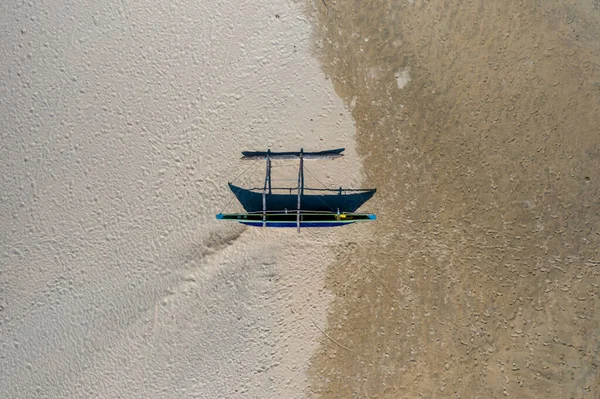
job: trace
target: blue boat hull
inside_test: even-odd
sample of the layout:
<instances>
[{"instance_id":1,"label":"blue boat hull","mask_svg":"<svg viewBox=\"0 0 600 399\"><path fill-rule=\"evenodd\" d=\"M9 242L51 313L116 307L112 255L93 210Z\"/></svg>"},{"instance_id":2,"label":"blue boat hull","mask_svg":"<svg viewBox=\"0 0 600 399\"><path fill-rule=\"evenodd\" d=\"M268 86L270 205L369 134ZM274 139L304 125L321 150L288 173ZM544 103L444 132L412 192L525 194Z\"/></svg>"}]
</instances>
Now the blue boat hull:
<instances>
[{"instance_id":1,"label":"blue boat hull","mask_svg":"<svg viewBox=\"0 0 600 399\"><path fill-rule=\"evenodd\" d=\"M301 198L302 204L302 208L314 211L321 211L334 212L338 211L351 213L357 210L376 193L375 188L358 193L343 194L343 190L327 190L336 194L326 194L316 195L303 193ZM229 183L229 187L243 207L246 212L260 212L263 208L263 197L262 193L242 188ZM265 201L267 210L275 210L296 209L298 200L297 194L266 194Z\"/></svg>"}]
</instances>

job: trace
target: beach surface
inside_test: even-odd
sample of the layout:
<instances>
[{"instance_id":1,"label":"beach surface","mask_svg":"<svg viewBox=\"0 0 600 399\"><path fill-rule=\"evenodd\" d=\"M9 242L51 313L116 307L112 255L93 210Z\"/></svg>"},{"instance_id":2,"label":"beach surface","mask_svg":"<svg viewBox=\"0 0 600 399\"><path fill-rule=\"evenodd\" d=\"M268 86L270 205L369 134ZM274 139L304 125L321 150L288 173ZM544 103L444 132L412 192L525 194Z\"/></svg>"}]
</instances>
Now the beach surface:
<instances>
[{"instance_id":1,"label":"beach surface","mask_svg":"<svg viewBox=\"0 0 600 399\"><path fill-rule=\"evenodd\" d=\"M0 152L0 389L7 397L234 398L436 398L597 398L600 393L600 179L600 8L596 1L509 1L496 4L470 1L229 0L159 5L144 0L54 4L8 3L1 6ZM322 231L254 229L215 221L216 212L241 210L226 185L261 186L265 164L239 161L241 150L299 150L346 147L346 156L334 162L308 163L308 186L377 187L377 195L364 207L379 214L376 223ZM296 179L295 163L276 163L275 178Z\"/></svg>"},{"instance_id":2,"label":"beach surface","mask_svg":"<svg viewBox=\"0 0 600 399\"><path fill-rule=\"evenodd\" d=\"M305 397L308 384L306 371L326 324L326 313L331 297L323 282L327 264L334 260L329 243L343 244L347 238L336 231L310 232L249 229L215 220L216 212L240 210L227 187L228 180L245 187L263 183L264 163L253 165L240 161L241 150L317 150L346 147L346 156L333 164L307 164L307 168L325 185L359 186L362 168L355 150L353 120L314 56L310 23L302 4L282 0L174 2L165 5L145 1L67 2L53 4L4 2L0 16L2 31L0 70L0 162L2 166L0 204L0 390L6 398L148 398ZM296 166L277 163L274 177L297 174ZM307 184L319 187L319 183L307 175Z\"/></svg>"},{"instance_id":3,"label":"beach surface","mask_svg":"<svg viewBox=\"0 0 600 399\"><path fill-rule=\"evenodd\" d=\"M315 1L316 50L339 95L344 99L356 123L358 152L363 155L367 181L379 189L372 205L379 215L373 233L343 250L327 273L327 286L335 295L324 340L311 369L312 393L321 398L596 398L600 397L600 179L600 9L597 1L386 1Z\"/></svg>"}]
</instances>

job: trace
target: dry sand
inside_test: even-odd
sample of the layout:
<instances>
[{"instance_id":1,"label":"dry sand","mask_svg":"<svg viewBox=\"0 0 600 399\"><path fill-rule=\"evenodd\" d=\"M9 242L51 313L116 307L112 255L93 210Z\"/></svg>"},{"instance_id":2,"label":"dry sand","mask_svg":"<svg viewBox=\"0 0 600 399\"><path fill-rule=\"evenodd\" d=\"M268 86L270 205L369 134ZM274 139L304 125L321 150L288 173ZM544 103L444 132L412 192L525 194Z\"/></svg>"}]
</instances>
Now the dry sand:
<instances>
[{"instance_id":1,"label":"dry sand","mask_svg":"<svg viewBox=\"0 0 600 399\"><path fill-rule=\"evenodd\" d=\"M354 127L351 117L312 54L311 25L300 4L284 1L226 1L176 2L160 5L152 1L72 2L47 4L7 2L2 3L0 123L2 171L0 197L0 396L8 398L59 397L143 398L302 397L307 386L306 371L324 325L331 295L323 287L325 267L334 259L328 242L343 243L345 238L337 232L262 231L214 221L214 217L232 198L225 184L249 165L238 161L241 150L347 147L347 157L329 168L307 165L326 184L358 185L361 179L359 159L354 149ZM265 170L261 163L235 183L259 182Z\"/></svg>"},{"instance_id":2,"label":"dry sand","mask_svg":"<svg viewBox=\"0 0 600 399\"><path fill-rule=\"evenodd\" d=\"M356 121L359 154L364 155L368 181L380 189L374 203L380 215L373 234L349 246L327 272L327 286L336 294L326 332L340 347L324 339L311 370L313 392L324 398L421 398L450 397L473 398L600 398L600 176L600 7L597 1L371 1L327 0L315 3L318 52L325 69Z\"/></svg>"}]
</instances>

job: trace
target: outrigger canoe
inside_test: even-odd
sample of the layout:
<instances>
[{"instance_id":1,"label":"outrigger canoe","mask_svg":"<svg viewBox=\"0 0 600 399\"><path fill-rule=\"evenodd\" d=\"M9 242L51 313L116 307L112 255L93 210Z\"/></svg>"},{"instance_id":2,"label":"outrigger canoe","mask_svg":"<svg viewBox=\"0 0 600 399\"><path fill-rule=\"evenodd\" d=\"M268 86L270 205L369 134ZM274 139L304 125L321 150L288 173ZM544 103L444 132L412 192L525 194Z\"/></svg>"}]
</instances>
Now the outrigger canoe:
<instances>
[{"instance_id":1,"label":"outrigger canoe","mask_svg":"<svg viewBox=\"0 0 600 399\"><path fill-rule=\"evenodd\" d=\"M371 213L354 213L360 206L374 195L376 189L312 189L304 187L304 160L323 159L335 159L343 156L343 148L331 150L305 153L302 148L299 152L244 151L242 159L247 160L252 160L264 158L266 162L266 176L261 193L228 184L247 212L243 213L220 213L216 215L217 219L236 222L249 226L266 227L297 228L299 232L302 227L313 228L342 226L359 222L366 222L376 220L376 215ZM271 160L289 160L299 160L298 182L296 188L289 188L289 194L274 194L273 190L288 190L288 188L280 188L272 187L271 170ZM305 194L305 191L335 191L335 194ZM295 195L290 194L293 190L297 191ZM297 209L288 209L295 205Z\"/></svg>"}]
</instances>

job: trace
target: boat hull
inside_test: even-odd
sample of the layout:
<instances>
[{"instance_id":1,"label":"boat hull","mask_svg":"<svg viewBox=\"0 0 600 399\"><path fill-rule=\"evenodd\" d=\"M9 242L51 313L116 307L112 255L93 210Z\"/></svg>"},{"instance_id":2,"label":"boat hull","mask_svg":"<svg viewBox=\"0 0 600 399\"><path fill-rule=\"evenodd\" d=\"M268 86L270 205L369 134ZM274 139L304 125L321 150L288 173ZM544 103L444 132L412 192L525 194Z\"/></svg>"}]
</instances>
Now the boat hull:
<instances>
[{"instance_id":1,"label":"boat hull","mask_svg":"<svg viewBox=\"0 0 600 399\"><path fill-rule=\"evenodd\" d=\"M341 212L354 212L358 209L376 193L375 188L358 193L353 193L347 194L342 190L335 194L328 194L316 195L303 193L301 197L301 208L308 209L312 211L335 212L338 210ZM229 183L229 187L243 207L246 212L260 212L263 208L263 194L239 187ZM266 210L274 210L297 209L298 198L297 194L267 194L265 196Z\"/></svg>"}]
</instances>

